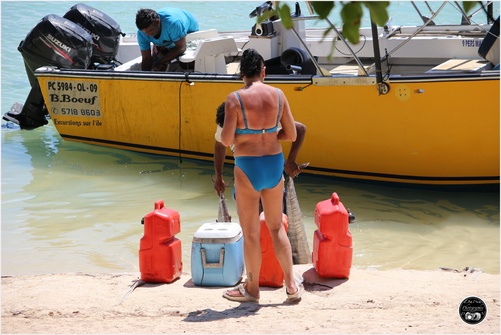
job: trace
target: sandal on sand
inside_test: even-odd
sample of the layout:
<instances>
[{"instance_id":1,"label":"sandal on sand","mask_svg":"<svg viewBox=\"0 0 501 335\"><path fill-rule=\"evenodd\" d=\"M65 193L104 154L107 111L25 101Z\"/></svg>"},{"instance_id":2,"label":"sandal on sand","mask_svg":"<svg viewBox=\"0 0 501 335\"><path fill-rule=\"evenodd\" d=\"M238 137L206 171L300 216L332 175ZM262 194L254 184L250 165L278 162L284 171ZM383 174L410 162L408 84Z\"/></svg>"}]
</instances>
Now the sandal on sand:
<instances>
[{"instance_id":1,"label":"sandal on sand","mask_svg":"<svg viewBox=\"0 0 501 335\"><path fill-rule=\"evenodd\" d=\"M289 294L286 289L287 298L286 301L289 302L299 302L303 293L304 289L304 287L302 283L297 283L296 285L297 287L297 291L293 294Z\"/></svg>"},{"instance_id":2,"label":"sandal on sand","mask_svg":"<svg viewBox=\"0 0 501 335\"><path fill-rule=\"evenodd\" d=\"M245 302L254 302L258 303L259 302L259 298L254 297L248 293L245 289L245 288L244 284L240 284L235 288L228 290L223 293L223 297L227 299L232 301ZM237 290L240 294L240 296L236 296L228 294L228 292L237 292Z\"/></svg>"}]
</instances>

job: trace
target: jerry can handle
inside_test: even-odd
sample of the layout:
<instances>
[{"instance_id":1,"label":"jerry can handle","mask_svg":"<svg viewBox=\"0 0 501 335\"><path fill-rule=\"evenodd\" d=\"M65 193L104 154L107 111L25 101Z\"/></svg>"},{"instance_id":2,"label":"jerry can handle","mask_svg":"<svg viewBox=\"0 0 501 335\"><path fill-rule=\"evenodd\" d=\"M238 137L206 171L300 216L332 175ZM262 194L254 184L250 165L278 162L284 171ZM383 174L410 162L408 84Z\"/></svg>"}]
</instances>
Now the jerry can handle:
<instances>
[{"instance_id":1,"label":"jerry can handle","mask_svg":"<svg viewBox=\"0 0 501 335\"><path fill-rule=\"evenodd\" d=\"M333 192L331 199L331 201L334 206L338 206L340 202L340 199L337 193L335 192Z\"/></svg>"},{"instance_id":2,"label":"jerry can handle","mask_svg":"<svg viewBox=\"0 0 501 335\"><path fill-rule=\"evenodd\" d=\"M220 252L219 262L215 263L207 263L206 257L206 253L204 248L201 248L201 254L202 258L203 268L222 268L223 266L224 255L225 251L223 247L222 249L221 247Z\"/></svg>"},{"instance_id":3,"label":"jerry can handle","mask_svg":"<svg viewBox=\"0 0 501 335\"><path fill-rule=\"evenodd\" d=\"M154 209L157 210L164 208L164 201L162 200L157 200L155 203Z\"/></svg>"}]
</instances>

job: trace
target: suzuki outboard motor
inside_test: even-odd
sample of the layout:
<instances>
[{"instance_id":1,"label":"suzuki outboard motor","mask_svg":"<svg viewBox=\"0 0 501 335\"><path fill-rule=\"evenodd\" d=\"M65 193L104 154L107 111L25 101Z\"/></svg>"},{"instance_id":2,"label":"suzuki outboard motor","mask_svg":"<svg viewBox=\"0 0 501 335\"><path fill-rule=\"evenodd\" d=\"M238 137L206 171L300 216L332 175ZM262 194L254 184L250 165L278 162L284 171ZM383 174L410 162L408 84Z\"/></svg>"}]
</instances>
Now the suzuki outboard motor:
<instances>
[{"instance_id":1,"label":"suzuki outboard motor","mask_svg":"<svg viewBox=\"0 0 501 335\"><path fill-rule=\"evenodd\" d=\"M74 23L69 20L56 15L51 14L46 16L30 31L26 37L20 44L18 48L23 57L28 78L32 88L24 105L20 113L16 114L9 112L4 115L4 120L11 121L19 124L22 129L33 129L47 124L46 115L48 114L38 82L34 74L36 69L45 66L54 66L60 68L78 68L83 69L88 68L91 60L92 52L92 38L90 34Z\"/></svg>"},{"instance_id":2,"label":"suzuki outboard motor","mask_svg":"<svg viewBox=\"0 0 501 335\"><path fill-rule=\"evenodd\" d=\"M119 24L107 15L96 9L81 3L79 3L70 8L70 9L63 17L68 19L84 29L86 31L92 36L93 46L93 50L91 62L94 63L106 64L113 61L118 51L121 31Z\"/></svg>"}]
</instances>

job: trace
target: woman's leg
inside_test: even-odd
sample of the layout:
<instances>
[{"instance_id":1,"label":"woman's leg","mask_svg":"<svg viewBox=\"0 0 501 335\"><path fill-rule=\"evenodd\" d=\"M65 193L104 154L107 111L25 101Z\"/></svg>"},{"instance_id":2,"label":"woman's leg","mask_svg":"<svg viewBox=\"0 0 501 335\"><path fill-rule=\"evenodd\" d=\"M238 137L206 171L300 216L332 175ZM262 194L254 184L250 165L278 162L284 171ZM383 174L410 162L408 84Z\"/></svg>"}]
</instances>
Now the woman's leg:
<instances>
[{"instance_id":1,"label":"woman's leg","mask_svg":"<svg viewBox=\"0 0 501 335\"><path fill-rule=\"evenodd\" d=\"M282 222L284 181L282 177L278 185L271 189L266 189L261 192L263 207L267 226L269 230L273 243L275 253L284 273L284 278L286 286L287 292L292 294L296 292L298 288L295 282L293 270L293 262L291 245L284 226Z\"/></svg>"},{"instance_id":2,"label":"woman's leg","mask_svg":"<svg viewBox=\"0 0 501 335\"><path fill-rule=\"evenodd\" d=\"M262 257L260 242L259 202L260 198L260 193L256 191L243 171L239 167L234 168L236 195L236 201L239 220L242 229L244 240L244 256L247 278L245 289L250 295L259 298L259 275Z\"/></svg>"}]
</instances>

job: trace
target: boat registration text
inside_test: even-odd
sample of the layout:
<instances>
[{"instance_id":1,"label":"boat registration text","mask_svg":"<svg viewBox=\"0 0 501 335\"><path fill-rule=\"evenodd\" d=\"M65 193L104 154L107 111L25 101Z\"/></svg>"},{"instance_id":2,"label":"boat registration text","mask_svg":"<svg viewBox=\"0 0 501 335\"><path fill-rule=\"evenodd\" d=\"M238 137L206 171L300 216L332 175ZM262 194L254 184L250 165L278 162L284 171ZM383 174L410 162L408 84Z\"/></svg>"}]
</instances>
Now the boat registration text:
<instances>
[{"instance_id":1,"label":"boat registration text","mask_svg":"<svg viewBox=\"0 0 501 335\"><path fill-rule=\"evenodd\" d=\"M101 118L101 113L98 83L86 82L50 81L48 81L47 84L49 103L51 107L51 112L53 115L66 116L71 116Z\"/></svg>"}]
</instances>

